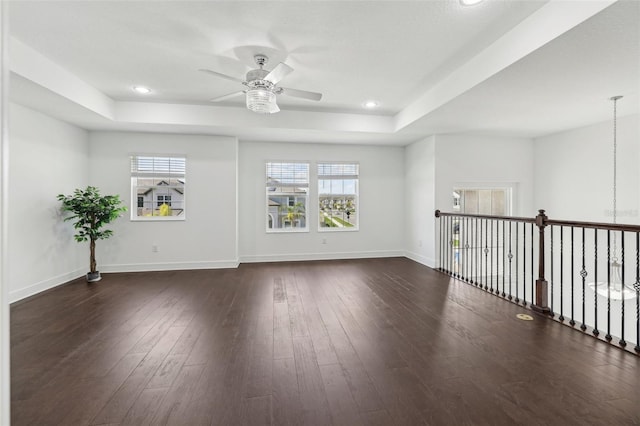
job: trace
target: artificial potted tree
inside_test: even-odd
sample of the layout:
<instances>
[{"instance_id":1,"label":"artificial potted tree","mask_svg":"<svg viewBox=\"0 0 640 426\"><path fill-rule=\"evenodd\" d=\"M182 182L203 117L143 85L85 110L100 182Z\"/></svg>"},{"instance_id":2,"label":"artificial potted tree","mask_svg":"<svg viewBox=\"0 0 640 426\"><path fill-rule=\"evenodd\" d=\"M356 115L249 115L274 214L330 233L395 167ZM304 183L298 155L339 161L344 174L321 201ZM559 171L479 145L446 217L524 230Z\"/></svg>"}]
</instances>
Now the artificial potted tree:
<instances>
[{"instance_id":1,"label":"artificial potted tree","mask_svg":"<svg viewBox=\"0 0 640 426\"><path fill-rule=\"evenodd\" d=\"M127 211L118 195L101 195L97 187L89 186L85 189L76 189L73 194L66 196L60 193L57 197L62 203L62 211L72 213L64 221L74 221L74 227L77 231L74 237L77 242L90 241L90 271L86 276L88 282L95 282L101 279L100 273L97 269L95 253L95 246L96 240L109 238L113 234L112 230L102 228L107 224L119 217L121 213Z\"/></svg>"}]
</instances>

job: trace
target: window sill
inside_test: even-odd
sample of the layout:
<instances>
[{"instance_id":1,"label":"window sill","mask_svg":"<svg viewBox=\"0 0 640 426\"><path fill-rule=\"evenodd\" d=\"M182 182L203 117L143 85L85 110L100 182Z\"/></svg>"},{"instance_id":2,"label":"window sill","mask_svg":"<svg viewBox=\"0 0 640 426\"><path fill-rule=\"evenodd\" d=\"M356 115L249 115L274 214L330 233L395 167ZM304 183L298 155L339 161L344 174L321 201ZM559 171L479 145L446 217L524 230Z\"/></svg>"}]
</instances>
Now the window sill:
<instances>
[{"instance_id":1,"label":"window sill","mask_svg":"<svg viewBox=\"0 0 640 426\"><path fill-rule=\"evenodd\" d=\"M186 221L186 216L142 216L140 217L130 218L130 222L163 222L182 221Z\"/></svg>"},{"instance_id":2,"label":"window sill","mask_svg":"<svg viewBox=\"0 0 640 426\"><path fill-rule=\"evenodd\" d=\"M325 227L323 228L318 228L318 232L320 233L333 232L355 232L359 231L359 227L346 227L342 228L338 227Z\"/></svg>"},{"instance_id":3,"label":"window sill","mask_svg":"<svg viewBox=\"0 0 640 426\"><path fill-rule=\"evenodd\" d=\"M310 229L306 228L288 228L286 229L267 229L266 232L268 234L277 234L296 233L308 233Z\"/></svg>"}]
</instances>

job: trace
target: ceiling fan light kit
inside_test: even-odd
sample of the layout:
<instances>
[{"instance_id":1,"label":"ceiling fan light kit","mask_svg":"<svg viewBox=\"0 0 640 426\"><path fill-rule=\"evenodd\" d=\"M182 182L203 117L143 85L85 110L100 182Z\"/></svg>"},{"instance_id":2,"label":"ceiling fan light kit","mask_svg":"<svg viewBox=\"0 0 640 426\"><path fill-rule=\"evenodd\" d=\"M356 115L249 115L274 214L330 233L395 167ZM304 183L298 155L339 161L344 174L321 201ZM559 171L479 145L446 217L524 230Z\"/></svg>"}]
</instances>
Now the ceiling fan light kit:
<instances>
[{"instance_id":1,"label":"ceiling fan light kit","mask_svg":"<svg viewBox=\"0 0 640 426\"><path fill-rule=\"evenodd\" d=\"M322 94L308 91L293 89L289 89L277 86L277 83L294 70L293 68L281 62L271 71L264 70L263 67L268 61L268 57L261 54L256 54L254 59L259 68L249 71L246 75L246 81L214 71L206 69L201 69L200 71L229 80L239 82L248 87L247 90L232 93L212 99L211 102L219 102L236 96L242 94L246 94L246 107L253 112L267 114L275 113L280 111L276 101L277 95L281 94L316 101L321 100Z\"/></svg>"},{"instance_id":2,"label":"ceiling fan light kit","mask_svg":"<svg viewBox=\"0 0 640 426\"><path fill-rule=\"evenodd\" d=\"M258 88L249 90L246 93L246 105L249 110L258 113L274 113L280 111L276 103L276 96L274 92L267 89Z\"/></svg>"}]
</instances>

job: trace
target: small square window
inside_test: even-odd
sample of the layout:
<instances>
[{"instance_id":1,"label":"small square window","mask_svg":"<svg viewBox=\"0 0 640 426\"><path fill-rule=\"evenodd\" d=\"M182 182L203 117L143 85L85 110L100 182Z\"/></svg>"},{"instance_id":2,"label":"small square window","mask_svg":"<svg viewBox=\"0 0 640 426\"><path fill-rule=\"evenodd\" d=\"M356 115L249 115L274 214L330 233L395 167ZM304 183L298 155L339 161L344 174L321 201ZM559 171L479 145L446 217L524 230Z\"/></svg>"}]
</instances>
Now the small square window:
<instances>
[{"instance_id":1,"label":"small square window","mask_svg":"<svg viewBox=\"0 0 640 426\"><path fill-rule=\"evenodd\" d=\"M131 220L184 220L185 216L186 162L186 157L166 156L135 155L131 157L132 204L136 202L136 208L131 210Z\"/></svg>"}]
</instances>

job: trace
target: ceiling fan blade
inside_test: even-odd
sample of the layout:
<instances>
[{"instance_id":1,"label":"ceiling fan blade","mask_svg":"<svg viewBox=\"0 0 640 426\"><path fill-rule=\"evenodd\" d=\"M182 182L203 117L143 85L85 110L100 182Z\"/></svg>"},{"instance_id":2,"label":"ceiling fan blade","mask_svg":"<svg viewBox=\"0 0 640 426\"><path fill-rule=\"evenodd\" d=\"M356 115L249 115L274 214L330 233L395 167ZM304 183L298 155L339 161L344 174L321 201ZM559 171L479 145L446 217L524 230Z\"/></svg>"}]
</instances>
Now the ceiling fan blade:
<instances>
[{"instance_id":1,"label":"ceiling fan blade","mask_svg":"<svg viewBox=\"0 0 640 426\"><path fill-rule=\"evenodd\" d=\"M241 79L231 76L207 69L199 69L199 71L207 73L218 77L237 82L241 83L245 82Z\"/></svg>"},{"instance_id":2,"label":"ceiling fan blade","mask_svg":"<svg viewBox=\"0 0 640 426\"><path fill-rule=\"evenodd\" d=\"M245 91L238 91L240 92L236 92L218 97L216 98L210 99L210 102L218 102L233 98L239 95L246 93Z\"/></svg>"},{"instance_id":3,"label":"ceiling fan blade","mask_svg":"<svg viewBox=\"0 0 640 426\"><path fill-rule=\"evenodd\" d=\"M277 66L264 77L264 80L270 81L271 83L276 84L281 80L287 75L293 71L293 68L287 65L282 62L280 62Z\"/></svg>"},{"instance_id":4,"label":"ceiling fan blade","mask_svg":"<svg viewBox=\"0 0 640 426\"><path fill-rule=\"evenodd\" d=\"M276 103L272 103L274 104L271 104L269 109L269 113L276 113L280 111L280 110Z\"/></svg>"},{"instance_id":5,"label":"ceiling fan blade","mask_svg":"<svg viewBox=\"0 0 640 426\"><path fill-rule=\"evenodd\" d=\"M323 95L320 93L313 92L295 89L280 87L282 90L282 94L294 97L297 97L315 101L320 101Z\"/></svg>"}]
</instances>

